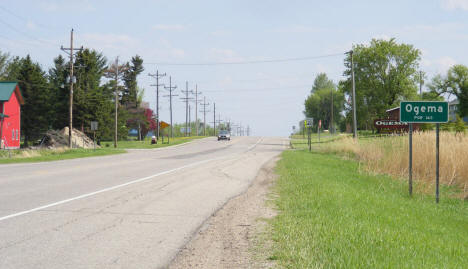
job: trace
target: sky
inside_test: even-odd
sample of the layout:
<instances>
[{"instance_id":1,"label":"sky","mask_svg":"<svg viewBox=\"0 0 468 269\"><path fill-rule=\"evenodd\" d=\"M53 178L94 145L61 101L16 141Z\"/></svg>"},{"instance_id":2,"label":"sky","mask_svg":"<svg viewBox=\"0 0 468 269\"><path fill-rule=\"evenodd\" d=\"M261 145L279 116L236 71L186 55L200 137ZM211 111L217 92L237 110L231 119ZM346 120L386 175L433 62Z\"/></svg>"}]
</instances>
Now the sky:
<instances>
[{"instance_id":1,"label":"sky","mask_svg":"<svg viewBox=\"0 0 468 269\"><path fill-rule=\"evenodd\" d=\"M303 117L304 100L308 95L316 75L324 71L335 83L343 79L344 53L350 50L353 44L368 44L372 38L388 39L395 38L398 43L411 44L422 52L420 69L427 73L429 80L438 73L444 74L454 63L468 65L468 0L457 0L323 1L210 0L206 1L172 0L161 1L79 0L36 0L32 1L0 0L0 51L9 53L13 56L24 56L28 54L46 70L52 66L54 58L63 53L59 46L70 47L70 30L74 28L74 45L98 50L111 62L118 56L121 61L129 61L132 56L139 55L143 58L145 70L138 78L139 86L145 90L144 99L155 110L155 81L148 74L158 72L168 74L160 81L168 85L170 75L179 95L173 102L174 122L185 122L185 105L180 98L188 80L189 90L194 90L196 85L210 105L207 122L213 122L213 104L216 103L216 117L249 127L253 136L287 136ZM169 121L169 99L163 96L160 100L161 120ZM307 58L294 61L272 61L292 58ZM161 96L168 93L160 88ZM197 116L203 120L200 111ZM195 112L192 108L192 120Z\"/></svg>"}]
</instances>

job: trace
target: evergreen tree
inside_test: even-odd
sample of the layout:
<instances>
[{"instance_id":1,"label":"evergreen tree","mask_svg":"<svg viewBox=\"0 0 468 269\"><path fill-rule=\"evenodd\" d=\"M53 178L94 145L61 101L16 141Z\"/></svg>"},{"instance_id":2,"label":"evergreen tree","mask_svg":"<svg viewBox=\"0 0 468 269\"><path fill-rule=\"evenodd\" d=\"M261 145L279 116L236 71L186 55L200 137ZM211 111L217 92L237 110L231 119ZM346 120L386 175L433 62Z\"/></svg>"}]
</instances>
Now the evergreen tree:
<instances>
[{"instance_id":1,"label":"evergreen tree","mask_svg":"<svg viewBox=\"0 0 468 269\"><path fill-rule=\"evenodd\" d=\"M63 57L60 55L54 59L54 67L49 70L49 81L52 93L51 98L53 98L52 103L54 115L51 120L53 129L61 129L68 125L69 117L69 98L70 94L69 85L66 81L66 79L69 75L69 65Z\"/></svg>"},{"instance_id":2,"label":"evergreen tree","mask_svg":"<svg viewBox=\"0 0 468 269\"><path fill-rule=\"evenodd\" d=\"M123 75L123 79L125 87L122 93L121 103L127 107L132 103L137 108L140 104L138 97L138 93L137 78L144 70L143 64L143 60L140 56L136 55L136 56L132 57L131 62L126 64L125 69Z\"/></svg>"},{"instance_id":3,"label":"evergreen tree","mask_svg":"<svg viewBox=\"0 0 468 269\"><path fill-rule=\"evenodd\" d=\"M32 142L42 137L45 131L47 131L51 126L51 122L50 120L54 115L51 104L51 93L45 73L41 68L39 64L32 61L29 55L24 58L16 57L10 64L9 69L8 80L18 81L25 103L25 104L21 106L21 127L24 138L24 145L27 146Z\"/></svg>"}]
</instances>

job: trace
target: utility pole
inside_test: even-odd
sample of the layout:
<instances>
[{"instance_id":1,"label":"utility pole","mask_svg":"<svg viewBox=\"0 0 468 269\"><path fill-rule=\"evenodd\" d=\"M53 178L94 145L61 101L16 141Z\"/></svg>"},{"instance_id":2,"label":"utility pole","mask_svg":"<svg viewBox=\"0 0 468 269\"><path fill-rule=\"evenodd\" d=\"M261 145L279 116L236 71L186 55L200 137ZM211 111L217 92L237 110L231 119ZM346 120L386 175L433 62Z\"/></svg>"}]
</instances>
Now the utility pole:
<instances>
[{"instance_id":1,"label":"utility pole","mask_svg":"<svg viewBox=\"0 0 468 269\"><path fill-rule=\"evenodd\" d=\"M213 123L214 129L214 134L212 135L216 136L216 105L217 104L213 103L214 107L213 115L214 119Z\"/></svg>"},{"instance_id":2,"label":"utility pole","mask_svg":"<svg viewBox=\"0 0 468 269\"><path fill-rule=\"evenodd\" d=\"M186 112L185 129L185 136L187 136L188 132L188 105L190 100L193 100L193 98L189 97L188 94L191 93L188 89L188 81L186 81L186 90L181 92L185 94L185 97L181 98L185 103L186 107Z\"/></svg>"},{"instance_id":3,"label":"utility pole","mask_svg":"<svg viewBox=\"0 0 468 269\"><path fill-rule=\"evenodd\" d=\"M74 31L75 30L71 29L70 44L70 48L65 48L61 45L61 50L62 50L68 54L69 54L70 58L70 86L69 107L69 136L68 140L70 149L71 148L73 148L72 141L73 117L73 83L76 82L74 78L73 71L74 73L74 55L75 51L79 51L83 50L83 47L79 48L74 48L73 45L73 35Z\"/></svg>"},{"instance_id":4,"label":"utility pole","mask_svg":"<svg viewBox=\"0 0 468 269\"><path fill-rule=\"evenodd\" d=\"M333 105L333 87L331 90L331 118L329 126L330 132L330 134L333 134L334 133L333 124L333 108L334 110Z\"/></svg>"},{"instance_id":5,"label":"utility pole","mask_svg":"<svg viewBox=\"0 0 468 269\"><path fill-rule=\"evenodd\" d=\"M150 74L152 73L147 74L151 77L154 77L156 80L156 84L149 85L152 86L156 86L156 119L157 127L156 125L157 130L156 133L157 141L159 141L160 133L160 127L159 100L159 86L164 86L164 84L159 84L159 78L166 76L166 73L160 74L159 73L157 69L156 74Z\"/></svg>"},{"instance_id":6,"label":"utility pole","mask_svg":"<svg viewBox=\"0 0 468 269\"><path fill-rule=\"evenodd\" d=\"M355 86L354 65L353 56L353 50L352 50L349 52L351 57L351 64L352 82L352 96L353 120L353 138L356 139L357 139L357 128L356 109L356 100L355 95L356 97Z\"/></svg>"},{"instance_id":7,"label":"utility pole","mask_svg":"<svg viewBox=\"0 0 468 269\"><path fill-rule=\"evenodd\" d=\"M419 76L420 80L420 94L421 100L423 96L422 93L422 86L424 82L423 79L423 71L420 71L420 78Z\"/></svg>"},{"instance_id":8,"label":"utility pole","mask_svg":"<svg viewBox=\"0 0 468 269\"><path fill-rule=\"evenodd\" d=\"M192 132L191 125L191 107L189 103L188 108L188 123L190 124L188 124L190 128L189 136L191 136L191 130Z\"/></svg>"},{"instance_id":9,"label":"utility pole","mask_svg":"<svg viewBox=\"0 0 468 269\"><path fill-rule=\"evenodd\" d=\"M173 138L173 129L172 112L172 98L173 96L177 96L179 95L174 95L173 92L177 87L178 86L172 86L171 77L170 75L169 77L169 87L166 87L164 86L165 89L169 90L169 95L165 95L164 97L169 97L170 105L170 122L171 128L170 137Z\"/></svg>"},{"instance_id":10,"label":"utility pole","mask_svg":"<svg viewBox=\"0 0 468 269\"><path fill-rule=\"evenodd\" d=\"M199 130L198 115L198 103L199 101L198 96L203 93L201 92L200 91L199 93L198 88L196 83L195 92L195 118L196 132L196 136L200 135L199 134Z\"/></svg>"},{"instance_id":11,"label":"utility pole","mask_svg":"<svg viewBox=\"0 0 468 269\"><path fill-rule=\"evenodd\" d=\"M114 148L117 148L118 130L118 100L119 102L118 95L118 77L119 71L118 60L118 56L116 59L115 66L116 70L115 75L116 86L115 95L115 125L114 144Z\"/></svg>"},{"instance_id":12,"label":"utility pole","mask_svg":"<svg viewBox=\"0 0 468 269\"><path fill-rule=\"evenodd\" d=\"M204 136L206 136L206 113L210 111L205 110L207 109L206 108L209 104L210 103L206 103L206 97L204 97L203 101L204 102L199 104L203 106L203 111L199 111L202 112L203 112L204 116L204 128L203 133L204 131Z\"/></svg>"}]
</instances>

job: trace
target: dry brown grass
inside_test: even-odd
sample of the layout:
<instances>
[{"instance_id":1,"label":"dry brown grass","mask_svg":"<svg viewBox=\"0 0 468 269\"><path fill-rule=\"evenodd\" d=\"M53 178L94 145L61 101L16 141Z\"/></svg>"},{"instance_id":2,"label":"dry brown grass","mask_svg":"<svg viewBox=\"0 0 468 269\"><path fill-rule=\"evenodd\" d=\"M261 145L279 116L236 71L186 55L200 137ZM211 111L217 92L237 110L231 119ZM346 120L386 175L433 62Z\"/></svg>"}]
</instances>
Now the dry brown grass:
<instances>
[{"instance_id":1,"label":"dry brown grass","mask_svg":"<svg viewBox=\"0 0 468 269\"><path fill-rule=\"evenodd\" d=\"M408 136L392 136L394 137L371 138L363 139L356 142L353 138L348 137L335 142L321 145L320 150L328 152L334 152L357 158L368 172L375 173L384 173L393 175L397 177L404 178L408 176ZM441 183L452 186L457 186L462 189L464 199L468 198L468 136L460 134L456 135L448 132L441 132L440 137L440 177ZM413 179L423 181L432 184L435 179L435 132L418 132L413 135Z\"/></svg>"}]
</instances>

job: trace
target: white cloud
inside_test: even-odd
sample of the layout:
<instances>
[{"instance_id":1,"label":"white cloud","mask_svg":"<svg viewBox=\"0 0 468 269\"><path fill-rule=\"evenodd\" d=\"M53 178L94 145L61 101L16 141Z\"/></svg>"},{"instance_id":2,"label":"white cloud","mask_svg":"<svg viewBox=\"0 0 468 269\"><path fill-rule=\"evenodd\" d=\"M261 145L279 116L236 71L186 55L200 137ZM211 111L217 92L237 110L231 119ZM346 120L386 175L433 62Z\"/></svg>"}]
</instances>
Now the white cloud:
<instances>
[{"instance_id":1,"label":"white cloud","mask_svg":"<svg viewBox=\"0 0 468 269\"><path fill-rule=\"evenodd\" d=\"M378 34L380 35L376 35L371 38L376 39L388 41L392 38L391 37L385 34Z\"/></svg>"},{"instance_id":2,"label":"white cloud","mask_svg":"<svg viewBox=\"0 0 468 269\"><path fill-rule=\"evenodd\" d=\"M235 51L231 49L211 48L208 52L208 56L215 61L224 62L234 62L245 61L245 58L238 56L236 52Z\"/></svg>"},{"instance_id":3,"label":"white cloud","mask_svg":"<svg viewBox=\"0 0 468 269\"><path fill-rule=\"evenodd\" d=\"M283 33L314 33L326 31L326 29L318 27L312 26L301 25L295 24L297 25L293 25L281 27L274 30L273 29L274 32Z\"/></svg>"},{"instance_id":4,"label":"white cloud","mask_svg":"<svg viewBox=\"0 0 468 269\"><path fill-rule=\"evenodd\" d=\"M35 30L37 29L37 25L31 21L29 21L26 23L26 27L31 30Z\"/></svg>"},{"instance_id":5,"label":"white cloud","mask_svg":"<svg viewBox=\"0 0 468 269\"><path fill-rule=\"evenodd\" d=\"M187 27L187 26L179 24L157 24L152 27L153 29L161 31L182 31L186 29Z\"/></svg>"},{"instance_id":6,"label":"white cloud","mask_svg":"<svg viewBox=\"0 0 468 269\"><path fill-rule=\"evenodd\" d=\"M60 12L72 10L75 12L78 11L94 11L96 10L94 6L92 5L90 0L71 0L59 1L48 0L44 1L41 1L39 4L42 10L48 12Z\"/></svg>"},{"instance_id":7,"label":"white cloud","mask_svg":"<svg viewBox=\"0 0 468 269\"><path fill-rule=\"evenodd\" d=\"M447 72L448 69L457 63L454 59L448 56L444 56L436 60L436 62L438 66L438 71L443 73Z\"/></svg>"},{"instance_id":8,"label":"white cloud","mask_svg":"<svg viewBox=\"0 0 468 269\"><path fill-rule=\"evenodd\" d=\"M462 10L468 11L468 0L442 0L442 6L444 9L451 10L461 9Z\"/></svg>"},{"instance_id":9,"label":"white cloud","mask_svg":"<svg viewBox=\"0 0 468 269\"><path fill-rule=\"evenodd\" d=\"M118 52L123 50L127 51L134 48L139 44L138 40L134 38L127 35L113 34L88 33L88 34L77 35L77 42L83 45L84 47L96 49L98 51L104 51L109 50L113 53Z\"/></svg>"}]
</instances>

